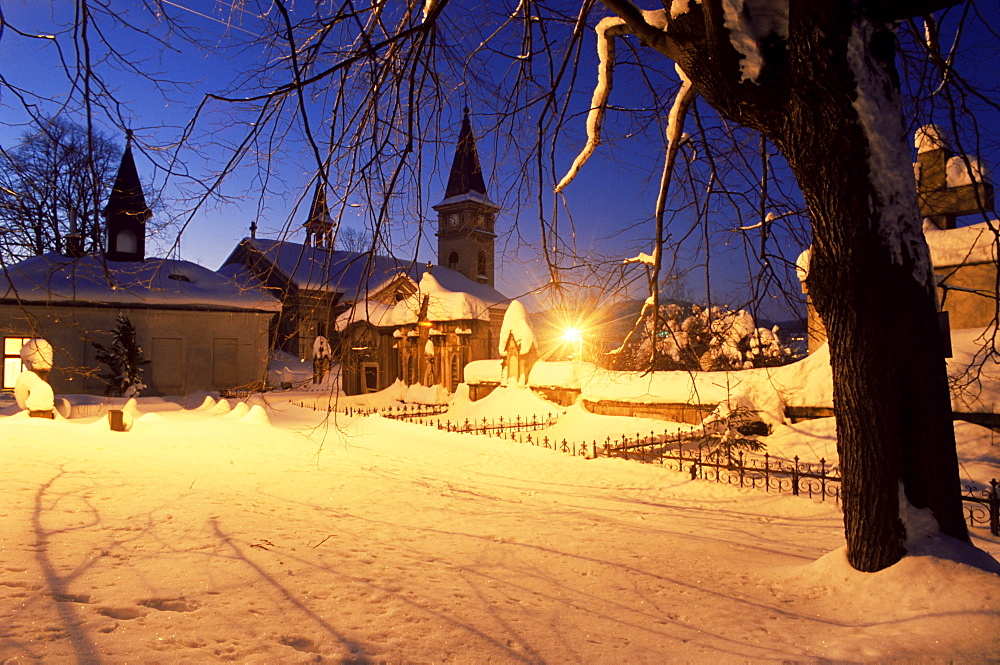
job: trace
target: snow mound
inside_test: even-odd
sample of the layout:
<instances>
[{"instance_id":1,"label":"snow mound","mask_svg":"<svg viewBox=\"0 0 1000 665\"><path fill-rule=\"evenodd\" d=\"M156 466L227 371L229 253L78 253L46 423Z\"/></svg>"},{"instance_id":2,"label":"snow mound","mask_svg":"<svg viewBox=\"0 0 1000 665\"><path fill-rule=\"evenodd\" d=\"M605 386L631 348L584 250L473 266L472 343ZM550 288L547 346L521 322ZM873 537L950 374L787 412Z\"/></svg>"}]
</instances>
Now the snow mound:
<instances>
[{"instance_id":1,"label":"snow mound","mask_svg":"<svg viewBox=\"0 0 1000 665\"><path fill-rule=\"evenodd\" d=\"M232 407L228 400L224 399L220 399L212 408L211 406L211 411L216 414L223 414L227 413L231 411Z\"/></svg>"},{"instance_id":2,"label":"snow mound","mask_svg":"<svg viewBox=\"0 0 1000 665\"><path fill-rule=\"evenodd\" d=\"M259 404L254 404L241 419L244 423L255 425L263 425L270 426L271 422L263 406Z\"/></svg>"},{"instance_id":3,"label":"snow mound","mask_svg":"<svg viewBox=\"0 0 1000 665\"><path fill-rule=\"evenodd\" d=\"M538 361L533 365L528 381L529 386L542 387L551 387L578 388L589 379L597 370L596 365L588 362L568 361Z\"/></svg>"},{"instance_id":4,"label":"snow mound","mask_svg":"<svg viewBox=\"0 0 1000 665\"><path fill-rule=\"evenodd\" d=\"M426 386L418 384L414 384L407 387L402 399L403 402L414 404L446 404L449 400L449 393L442 385Z\"/></svg>"},{"instance_id":5,"label":"snow mound","mask_svg":"<svg viewBox=\"0 0 1000 665\"><path fill-rule=\"evenodd\" d=\"M489 383L499 383L502 375L502 361L499 359L489 359L472 361L465 366L464 375L466 383L472 384Z\"/></svg>"},{"instance_id":6,"label":"snow mound","mask_svg":"<svg viewBox=\"0 0 1000 665\"><path fill-rule=\"evenodd\" d=\"M246 403L241 401L228 413L222 416L223 418L236 420L241 419L249 413L249 408Z\"/></svg>"},{"instance_id":7,"label":"snow mound","mask_svg":"<svg viewBox=\"0 0 1000 665\"><path fill-rule=\"evenodd\" d=\"M454 422L492 420L498 420L502 417L506 421L513 421L520 416L521 420L536 418L540 420L553 416L558 416L565 411L564 407L540 397L529 388L524 386L500 386L487 396L477 401L454 400L450 408L440 417L442 421L447 420Z\"/></svg>"},{"instance_id":8,"label":"snow mound","mask_svg":"<svg viewBox=\"0 0 1000 665\"><path fill-rule=\"evenodd\" d=\"M192 410L198 411L203 410L210 410L217 406L217 401L207 394L201 404Z\"/></svg>"}]
</instances>

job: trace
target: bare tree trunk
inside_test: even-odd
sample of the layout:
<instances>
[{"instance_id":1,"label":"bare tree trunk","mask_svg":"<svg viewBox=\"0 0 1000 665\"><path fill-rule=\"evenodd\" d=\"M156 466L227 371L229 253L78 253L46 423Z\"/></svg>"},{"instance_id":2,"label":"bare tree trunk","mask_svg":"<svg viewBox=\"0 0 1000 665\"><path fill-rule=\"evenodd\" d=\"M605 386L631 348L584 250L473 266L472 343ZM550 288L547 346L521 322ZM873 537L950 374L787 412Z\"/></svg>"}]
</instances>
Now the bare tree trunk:
<instances>
[{"instance_id":1,"label":"bare tree trunk","mask_svg":"<svg viewBox=\"0 0 1000 665\"><path fill-rule=\"evenodd\" d=\"M875 144L859 113L858 100L841 93L858 87L848 54L849 34L832 40L829 25L814 34L814 45L828 44L827 57L811 58L803 79L810 82L790 92L788 130L780 141L806 199L813 222L813 251L807 287L828 332L833 376L848 555L853 567L872 572L894 564L905 552L900 488L913 506L931 508L943 532L963 540L968 539L959 496L959 477L946 370L927 249L922 234L914 186L907 182L908 191L893 191L879 172L876 155L887 147ZM881 28L867 42L868 72L879 80L872 90L895 91L894 35ZM881 136L888 142L906 142L900 108L895 93L887 93L880 108L894 107L898 117L879 119L879 125L897 124L896 136ZM888 145L908 157L908 145ZM831 150L830 135L842 139Z\"/></svg>"}]
</instances>

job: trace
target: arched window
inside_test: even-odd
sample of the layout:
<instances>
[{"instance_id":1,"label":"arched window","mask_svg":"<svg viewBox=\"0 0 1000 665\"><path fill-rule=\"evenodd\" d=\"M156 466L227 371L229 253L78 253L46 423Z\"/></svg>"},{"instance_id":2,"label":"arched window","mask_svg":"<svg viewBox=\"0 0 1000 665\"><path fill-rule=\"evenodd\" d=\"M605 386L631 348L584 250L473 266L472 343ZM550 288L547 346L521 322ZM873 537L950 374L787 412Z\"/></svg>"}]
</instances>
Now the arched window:
<instances>
[{"instance_id":1,"label":"arched window","mask_svg":"<svg viewBox=\"0 0 1000 665\"><path fill-rule=\"evenodd\" d=\"M448 268L453 270L457 270L459 265L459 256L457 252L452 251L449 255L448 260Z\"/></svg>"},{"instance_id":2,"label":"arched window","mask_svg":"<svg viewBox=\"0 0 1000 665\"><path fill-rule=\"evenodd\" d=\"M486 277L487 265L487 255L485 251L480 251L478 257L477 277Z\"/></svg>"}]
</instances>

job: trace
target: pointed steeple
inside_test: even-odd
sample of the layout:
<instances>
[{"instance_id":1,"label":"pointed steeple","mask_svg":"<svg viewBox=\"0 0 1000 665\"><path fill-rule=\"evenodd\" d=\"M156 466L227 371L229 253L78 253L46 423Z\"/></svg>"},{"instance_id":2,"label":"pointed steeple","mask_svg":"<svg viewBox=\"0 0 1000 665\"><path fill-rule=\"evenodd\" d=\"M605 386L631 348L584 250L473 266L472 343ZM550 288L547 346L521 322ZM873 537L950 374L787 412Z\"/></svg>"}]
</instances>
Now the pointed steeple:
<instances>
[{"instance_id":1,"label":"pointed steeple","mask_svg":"<svg viewBox=\"0 0 1000 665\"><path fill-rule=\"evenodd\" d=\"M334 223L329 213L326 196L325 188L322 178L316 185L307 220L302 224L306 229L306 244L316 247L332 248L333 242L333 231Z\"/></svg>"},{"instance_id":2,"label":"pointed steeple","mask_svg":"<svg viewBox=\"0 0 1000 665\"><path fill-rule=\"evenodd\" d=\"M475 138L472 130L468 106L463 109L463 118L456 151L445 193L446 199L472 192L486 195L486 187L478 156Z\"/></svg>"},{"instance_id":3,"label":"pointed steeple","mask_svg":"<svg viewBox=\"0 0 1000 665\"><path fill-rule=\"evenodd\" d=\"M438 264L460 272L471 280L492 285L494 281L495 219L501 208L489 199L472 129L468 106L464 110L456 152L450 173L444 199L432 207L438 214Z\"/></svg>"},{"instance_id":4,"label":"pointed steeple","mask_svg":"<svg viewBox=\"0 0 1000 665\"><path fill-rule=\"evenodd\" d=\"M107 244L107 259L117 261L142 261L145 257L145 223L151 217L152 212L146 203L131 148L132 133L129 129L126 134L126 144L117 175L106 206L102 212L105 221Z\"/></svg>"}]
</instances>

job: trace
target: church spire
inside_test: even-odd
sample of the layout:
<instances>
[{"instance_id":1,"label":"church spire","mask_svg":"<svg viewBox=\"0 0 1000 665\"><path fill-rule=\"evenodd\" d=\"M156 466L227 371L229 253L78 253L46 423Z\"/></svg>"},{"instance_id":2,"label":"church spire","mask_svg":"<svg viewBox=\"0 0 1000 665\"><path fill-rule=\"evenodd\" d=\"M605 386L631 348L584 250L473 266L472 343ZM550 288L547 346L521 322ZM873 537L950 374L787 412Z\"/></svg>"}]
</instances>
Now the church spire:
<instances>
[{"instance_id":1,"label":"church spire","mask_svg":"<svg viewBox=\"0 0 1000 665\"><path fill-rule=\"evenodd\" d=\"M445 199L432 207L438 214L438 264L457 271L472 280L491 285L494 283L495 221L500 208L488 198L467 107L464 112L456 150L445 193Z\"/></svg>"},{"instance_id":2,"label":"church spire","mask_svg":"<svg viewBox=\"0 0 1000 665\"><path fill-rule=\"evenodd\" d=\"M321 247L332 248L333 242L333 230L334 224L329 212L324 183L321 178L316 187L311 204L308 218L303 225L306 229L306 244L315 247Z\"/></svg>"},{"instance_id":3,"label":"church spire","mask_svg":"<svg viewBox=\"0 0 1000 665\"><path fill-rule=\"evenodd\" d=\"M472 129L469 114L469 109L466 105L463 111L463 118L456 151L445 193L446 199L474 192L486 196L486 187L479 161L475 138Z\"/></svg>"},{"instance_id":4,"label":"church spire","mask_svg":"<svg viewBox=\"0 0 1000 665\"><path fill-rule=\"evenodd\" d=\"M117 175L106 206L101 213L105 219L107 246L107 259L117 261L142 261L145 257L145 222L151 217L152 212L146 203L131 148L132 134L131 130L126 131L126 144Z\"/></svg>"}]
</instances>

